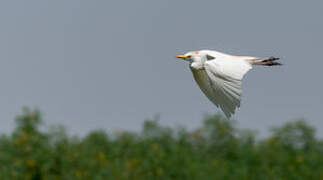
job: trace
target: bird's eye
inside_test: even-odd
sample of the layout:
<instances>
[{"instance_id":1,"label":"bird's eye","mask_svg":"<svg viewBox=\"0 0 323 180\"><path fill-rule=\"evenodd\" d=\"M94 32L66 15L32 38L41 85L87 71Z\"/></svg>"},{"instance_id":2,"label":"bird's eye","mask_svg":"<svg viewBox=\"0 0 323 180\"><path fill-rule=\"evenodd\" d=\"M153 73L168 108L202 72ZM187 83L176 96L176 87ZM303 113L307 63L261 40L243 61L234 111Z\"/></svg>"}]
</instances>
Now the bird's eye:
<instances>
[{"instance_id":1,"label":"bird's eye","mask_svg":"<svg viewBox=\"0 0 323 180\"><path fill-rule=\"evenodd\" d=\"M207 60L212 60L216 58L212 56L207 54L206 56Z\"/></svg>"},{"instance_id":2,"label":"bird's eye","mask_svg":"<svg viewBox=\"0 0 323 180\"><path fill-rule=\"evenodd\" d=\"M186 57L190 59L190 58L193 56L189 55Z\"/></svg>"}]
</instances>

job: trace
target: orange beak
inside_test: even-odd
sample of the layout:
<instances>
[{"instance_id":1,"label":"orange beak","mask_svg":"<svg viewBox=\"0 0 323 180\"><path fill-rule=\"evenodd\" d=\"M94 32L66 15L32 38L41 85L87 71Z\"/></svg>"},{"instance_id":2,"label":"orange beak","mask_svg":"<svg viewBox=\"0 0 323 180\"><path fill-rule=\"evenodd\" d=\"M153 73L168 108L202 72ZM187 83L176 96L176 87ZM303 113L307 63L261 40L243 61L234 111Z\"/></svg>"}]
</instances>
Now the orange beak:
<instances>
[{"instance_id":1,"label":"orange beak","mask_svg":"<svg viewBox=\"0 0 323 180\"><path fill-rule=\"evenodd\" d=\"M177 55L176 58L187 59L187 56L183 55Z\"/></svg>"}]
</instances>

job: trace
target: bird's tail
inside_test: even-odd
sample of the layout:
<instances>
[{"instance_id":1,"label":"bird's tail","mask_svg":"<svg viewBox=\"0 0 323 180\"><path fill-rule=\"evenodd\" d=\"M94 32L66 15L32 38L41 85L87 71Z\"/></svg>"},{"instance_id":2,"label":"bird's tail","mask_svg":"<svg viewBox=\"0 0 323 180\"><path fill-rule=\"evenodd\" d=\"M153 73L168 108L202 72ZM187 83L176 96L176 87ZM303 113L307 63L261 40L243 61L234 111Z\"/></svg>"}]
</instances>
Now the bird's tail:
<instances>
[{"instance_id":1,"label":"bird's tail","mask_svg":"<svg viewBox=\"0 0 323 180\"><path fill-rule=\"evenodd\" d=\"M273 57L269 57L267 58L255 60L251 63L254 65L257 65L270 66L282 65L282 64L278 62L274 62L276 61L280 59L280 58Z\"/></svg>"}]
</instances>

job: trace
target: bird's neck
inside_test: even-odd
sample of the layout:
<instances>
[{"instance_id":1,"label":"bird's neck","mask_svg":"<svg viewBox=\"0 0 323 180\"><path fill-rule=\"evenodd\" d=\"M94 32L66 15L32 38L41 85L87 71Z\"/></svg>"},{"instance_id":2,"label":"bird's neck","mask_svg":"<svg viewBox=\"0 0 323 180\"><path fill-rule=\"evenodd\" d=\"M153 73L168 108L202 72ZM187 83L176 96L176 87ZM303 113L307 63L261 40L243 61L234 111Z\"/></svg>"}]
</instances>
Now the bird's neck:
<instances>
[{"instance_id":1,"label":"bird's neck","mask_svg":"<svg viewBox=\"0 0 323 180\"><path fill-rule=\"evenodd\" d=\"M190 62L190 68L193 70L203 70L204 68L204 62L200 61L198 62L194 62L194 60L191 64Z\"/></svg>"}]
</instances>

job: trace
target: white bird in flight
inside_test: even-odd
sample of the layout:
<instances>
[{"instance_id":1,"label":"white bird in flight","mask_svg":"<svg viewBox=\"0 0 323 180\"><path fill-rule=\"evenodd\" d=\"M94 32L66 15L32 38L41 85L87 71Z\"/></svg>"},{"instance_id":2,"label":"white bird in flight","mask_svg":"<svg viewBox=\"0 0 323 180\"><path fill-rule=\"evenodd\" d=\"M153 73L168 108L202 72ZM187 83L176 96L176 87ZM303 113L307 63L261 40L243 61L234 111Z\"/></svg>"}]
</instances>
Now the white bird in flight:
<instances>
[{"instance_id":1,"label":"white bird in flight","mask_svg":"<svg viewBox=\"0 0 323 180\"><path fill-rule=\"evenodd\" d=\"M235 113L236 108L240 107L241 96L242 92L242 81L243 77L254 65L273 66L278 65L282 65L275 60L279 60L279 58L271 57L266 58L262 58L247 56L235 56L211 50L202 50L198 51L191 51L183 55L179 55L175 57L189 61L191 71L192 71L195 80L203 92L216 106L221 108L225 115L229 118Z\"/></svg>"}]
</instances>

